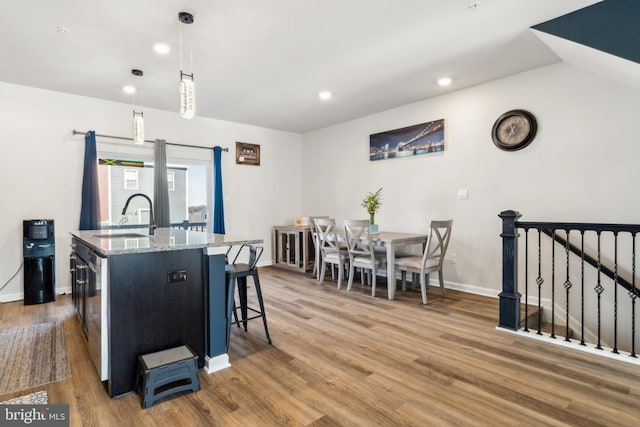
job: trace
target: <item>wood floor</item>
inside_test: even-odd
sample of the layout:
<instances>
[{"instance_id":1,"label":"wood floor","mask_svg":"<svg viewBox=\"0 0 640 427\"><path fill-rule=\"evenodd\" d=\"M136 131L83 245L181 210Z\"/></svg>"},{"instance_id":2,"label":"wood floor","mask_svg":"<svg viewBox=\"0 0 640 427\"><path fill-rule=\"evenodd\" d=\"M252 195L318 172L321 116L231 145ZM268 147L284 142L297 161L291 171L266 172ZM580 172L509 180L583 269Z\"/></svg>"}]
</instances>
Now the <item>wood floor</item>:
<instances>
[{"instance_id":1,"label":"wood floor","mask_svg":"<svg viewBox=\"0 0 640 427\"><path fill-rule=\"evenodd\" d=\"M429 305L421 306L419 291L397 292L397 300L387 301L385 286L380 286L376 299L358 284L348 294L344 288L338 291L331 279L319 286L311 277L267 267L259 270L273 345L268 346L260 320L249 323L249 333L234 328L229 351L232 367L210 375L200 371L202 391L165 399L142 411L138 394L109 400L89 359L86 344L68 296L59 296L55 303L27 307L18 302L0 305L0 329L65 319L72 379L1 397L0 401L45 388L51 403L70 403L71 426L329 426L385 426L476 425L489 426L534 425L637 426L640 422L640 375L636 366L608 360L533 341L496 330L498 300L451 291L442 299L437 288L429 288Z\"/></svg>"}]
</instances>

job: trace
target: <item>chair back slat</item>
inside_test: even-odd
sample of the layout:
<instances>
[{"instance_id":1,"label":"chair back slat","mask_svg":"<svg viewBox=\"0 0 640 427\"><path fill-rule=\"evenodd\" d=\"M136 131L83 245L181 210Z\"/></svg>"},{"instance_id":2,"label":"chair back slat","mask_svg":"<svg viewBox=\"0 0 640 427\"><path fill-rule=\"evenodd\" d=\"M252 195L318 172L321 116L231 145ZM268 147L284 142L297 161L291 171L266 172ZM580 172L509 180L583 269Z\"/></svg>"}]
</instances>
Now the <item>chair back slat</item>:
<instances>
[{"instance_id":1,"label":"chair back slat","mask_svg":"<svg viewBox=\"0 0 640 427\"><path fill-rule=\"evenodd\" d=\"M315 233L316 228L315 221L317 219L330 219L330 216L313 216L309 217L309 222L312 229Z\"/></svg>"},{"instance_id":2,"label":"chair back slat","mask_svg":"<svg viewBox=\"0 0 640 427\"><path fill-rule=\"evenodd\" d=\"M256 245L247 244L243 244L238 251L234 259L232 264L236 264L237 259L244 248L248 248L249 252L249 257L248 262L249 270L253 270L256 266L262 254L264 249L262 246ZM228 249L227 255L229 251Z\"/></svg>"},{"instance_id":3,"label":"chair back slat","mask_svg":"<svg viewBox=\"0 0 640 427\"><path fill-rule=\"evenodd\" d=\"M319 245L319 242L317 228L315 221L317 219L328 219L331 217L327 216L311 216L310 219L312 241L314 245Z\"/></svg>"},{"instance_id":4,"label":"chair back slat","mask_svg":"<svg viewBox=\"0 0 640 427\"><path fill-rule=\"evenodd\" d=\"M335 219L329 218L316 218L314 221L316 225L316 229L321 250L324 254L329 253L339 253L339 248L338 241L335 229Z\"/></svg>"},{"instance_id":5,"label":"chair back slat","mask_svg":"<svg viewBox=\"0 0 640 427\"><path fill-rule=\"evenodd\" d=\"M357 255L371 255L373 252L372 242L370 238L369 220L344 220L344 231L347 247L350 254Z\"/></svg>"},{"instance_id":6,"label":"chair back slat","mask_svg":"<svg viewBox=\"0 0 640 427\"><path fill-rule=\"evenodd\" d=\"M443 221L432 221L430 227L429 233L423 256L422 264L425 265L428 260L435 260L440 267L443 263L445 254L450 240L452 224L453 220L445 220Z\"/></svg>"}]
</instances>

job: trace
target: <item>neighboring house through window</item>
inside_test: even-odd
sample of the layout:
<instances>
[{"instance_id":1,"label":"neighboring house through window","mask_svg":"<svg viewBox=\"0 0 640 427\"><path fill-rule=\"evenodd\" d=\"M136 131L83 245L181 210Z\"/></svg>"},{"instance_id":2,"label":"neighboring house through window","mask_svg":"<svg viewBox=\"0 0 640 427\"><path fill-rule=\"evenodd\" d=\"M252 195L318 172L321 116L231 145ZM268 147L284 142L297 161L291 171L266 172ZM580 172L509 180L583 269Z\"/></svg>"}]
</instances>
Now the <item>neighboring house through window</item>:
<instances>
[{"instance_id":1,"label":"neighboring house through window","mask_svg":"<svg viewBox=\"0 0 640 427\"><path fill-rule=\"evenodd\" d=\"M168 191L175 191L175 173L173 172L167 172L167 179L168 187Z\"/></svg>"},{"instance_id":2,"label":"neighboring house through window","mask_svg":"<svg viewBox=\"0 0 640 427\"><path fill-rule=\"evenodd\" d=\"M109 228L143 226L149 222L149 206L147 201L140 197L132 199L124 216L122 210L128 197L135 193L142 193L153 199L153 155L147 147L118 146L114 151L101 151L98 146L98 158L117 159L112 162L100 164L98 169L101 206L100 220L101 226ZM213 162L210 152L193 150L181 151L168 150L167 181L169 191L170 223L174 226L179 226L186 221L200 229L207 229L209 207L212 202L212 177ZM128 161L144 162L138 168L121 164Z\"/></svg>"},{"instance_id":3,"label":"neighboring house through window","mask_svg":"<svg viewBox=\"0 0 640 427\"><path fill-rule=\"evenodd\" d=\"M138 170L132 169L125 169L124 172L124 189L127 190L137 190L138 188Z\"/></svg>"}]
</instances>

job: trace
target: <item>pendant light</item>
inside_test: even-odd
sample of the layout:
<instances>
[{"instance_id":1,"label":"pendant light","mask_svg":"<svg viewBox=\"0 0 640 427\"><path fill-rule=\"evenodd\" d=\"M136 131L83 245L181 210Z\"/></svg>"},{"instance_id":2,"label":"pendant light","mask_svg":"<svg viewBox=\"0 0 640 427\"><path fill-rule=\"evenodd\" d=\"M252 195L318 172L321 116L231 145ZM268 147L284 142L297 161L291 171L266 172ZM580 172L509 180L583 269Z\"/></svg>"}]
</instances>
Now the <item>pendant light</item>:
<instances>
[{"instance_id":1,"label":"pendant light","mask_svg":"<svg viewBox=\"0 0 640 427\"><path fill-rule=\"evenodd\" d=\"M143 101L143 92L144 91L140 90L140 110L141 111L137 112L135 106L135 91L133 94L133 140L134 144L140 145L144 144L144 122L142 109ZM143 76L143 72L141 70L133 69L131 71L134 76Z\"/></svg>"},{"instance_id":2,"label":"pendant light","mask_svg":"<svg viewBox=\"0 0 640 427\"><path fill-rule=\"evenodd\" d=\"M140 145L144 144L144 129L143 112L136 112L134 109L133 114L133 140L134 144Z\"/></svg>"},{"instance_id":3,"label":"pendant light","mask_svg":"<svg viewBox=\"0 0 640 427\"><path fill-rule=\"evenodd\" d=\"M180 108L180 114L183 118L190 119L195 116L195 110L196 106L195 101L195 85L193 75L193 54L191 49L190 58L191 74L183 73L183 67L182 36L182 25L180 28ZM179 12L179 21L183 24L191 24L194 22L193 15L186 12Z\"/></svg>"}]
</instances>

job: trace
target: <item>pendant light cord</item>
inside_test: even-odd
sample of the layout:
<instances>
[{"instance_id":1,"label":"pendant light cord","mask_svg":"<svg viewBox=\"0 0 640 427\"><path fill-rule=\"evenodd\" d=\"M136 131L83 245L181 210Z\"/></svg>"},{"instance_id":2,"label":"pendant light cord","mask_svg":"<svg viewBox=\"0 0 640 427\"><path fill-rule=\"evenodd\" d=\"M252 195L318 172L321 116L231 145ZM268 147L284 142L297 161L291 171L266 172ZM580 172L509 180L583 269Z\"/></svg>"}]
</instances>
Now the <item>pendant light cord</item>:
<instances>
[{"instance_id":1,"label":"pendant light cord","mask_svg":"<svg viewBox=\"0 0 640 427\"><path fill-rule=\"evenodd\" d=\"M193 49L191 46L190 51L190 57L191 75L192 81L194 78L193 74L194 76L193 58Z\"/></svg>"},{"instance_id":2,"label":"pendant light cord","mask_svg":"<svg viewBox=\"0 0 640 427\"><path fill-rule=\"evenodd\" d=\"M180 61L180 69L182 73L184 69L183 66L183 38L182 27L186 24L181 23L179 33L179 39ZM193 68L193 48L190 48L190 63L191 69L190 69L192 76L194 71Z\"/></svg>"},{"instance_id":3,"label":"pendant light cord","mask_svg":"<svg viewBox=\"0 0 640 427\"><path fill-rule=\"evenodd\" d=\"M182 73L183 67L183 45L182 28L183 24L181 23L179 28L179 39L180 59L180 69Z\"/></svg>"}]
</instances>

